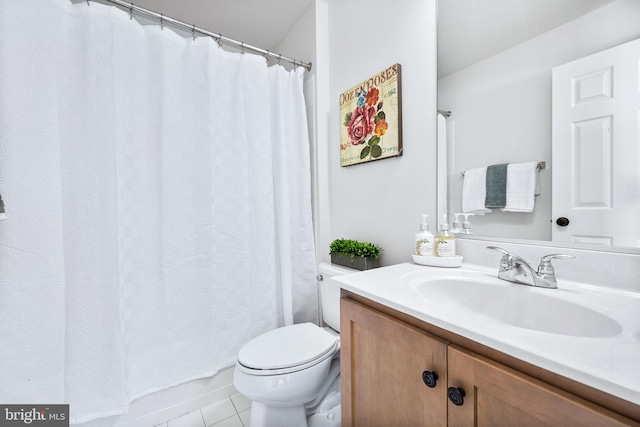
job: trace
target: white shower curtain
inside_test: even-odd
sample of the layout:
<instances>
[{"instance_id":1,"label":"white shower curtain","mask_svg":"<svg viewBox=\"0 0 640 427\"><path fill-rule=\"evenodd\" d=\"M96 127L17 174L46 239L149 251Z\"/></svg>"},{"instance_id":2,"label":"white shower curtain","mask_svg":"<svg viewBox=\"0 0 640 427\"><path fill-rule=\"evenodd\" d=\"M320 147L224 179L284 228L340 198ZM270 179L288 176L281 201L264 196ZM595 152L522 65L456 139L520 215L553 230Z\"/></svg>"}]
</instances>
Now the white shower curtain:
<instances>
[{"instance_id":1,"label":"white shower curtain","mask_svg":"<svg viewBox=\"0 0 640 427\"><path fill-rule=\"evenodd\" d=\"M211 38L188 39L158 25L141 25L116 7L65 0L1 0L0 5L0 192L5 202L7 219L0 222L0 403L69 403L74 423L125 412L133 399L192 379L205 377L233 364L240 345L262 332L291 322L316 321L315 259L311 215L309 148L302 84L303 69L289 72L279 66L268 68L264 57L225 52Z\"/></svg>"},{"instance_id":2,"label":"white shower curtain","mask_svg":"<svg viewBox=\"0 0 640 427\"><path fill-rule=\"evenodd\" d=\"M438 225L442 223L443 215L449 215L450 210L448 204L449 182L453 182L450 178L448 164L447 123L445 116L439 113L437 115L437 218L432 222L434 229L439 230ZM449 220L454 219L451 216Z\"/></svg>"}]
</instances>

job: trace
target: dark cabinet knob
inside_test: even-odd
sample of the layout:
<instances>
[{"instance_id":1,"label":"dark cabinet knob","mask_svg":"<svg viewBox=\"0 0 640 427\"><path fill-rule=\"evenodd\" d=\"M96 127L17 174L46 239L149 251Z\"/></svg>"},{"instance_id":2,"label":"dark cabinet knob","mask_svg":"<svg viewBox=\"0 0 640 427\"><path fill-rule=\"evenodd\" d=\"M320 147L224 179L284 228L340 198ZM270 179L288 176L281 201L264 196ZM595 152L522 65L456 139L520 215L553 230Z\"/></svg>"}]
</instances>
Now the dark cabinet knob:
<instances>
[{"instance_id":1,"label":"dark cabinet knob","mask_svg":"<svg viewBox=\"0 0 640 427\"><path fill-rule=\"evenodd\" d=\"M433 388L436 386L436 383L438 379L438 375L434 372L429 371L425 371L422 373L422 377L423 381L428 387Z\"/></svg>"},{"instance_id":2,"label":"dark cabinet knob","mask_svg":"<svg viewBox=\"0 0 640 427\"><path fill-rule=\"evenodd\" d=\"M452 387L448 387L448 397L451 402L455 405L458 406L462 406L464 402L465 391L461 388L460 387L456 388Z\"/></svg>"},{"instance_id":3,"label":"dark cabinet knob","mask_svg":"<svg viewBox=\"0 0 640 427\"><path fill-rule=\"evenodd\" d=\"M559 217L556 221L556 223L558 226L565 227L570 223L569 219L565 217Z\"/></svg>"}]
</instances>

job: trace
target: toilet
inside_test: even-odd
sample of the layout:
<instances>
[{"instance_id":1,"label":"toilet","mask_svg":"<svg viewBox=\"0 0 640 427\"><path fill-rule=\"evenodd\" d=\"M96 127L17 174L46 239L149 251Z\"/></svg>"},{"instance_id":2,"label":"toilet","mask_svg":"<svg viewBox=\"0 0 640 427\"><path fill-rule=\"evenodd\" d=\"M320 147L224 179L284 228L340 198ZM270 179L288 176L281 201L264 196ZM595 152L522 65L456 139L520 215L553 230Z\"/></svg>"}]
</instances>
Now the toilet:
<instances>
[{"instance_id":1,"label":"toilet","mask_svg":"<svg viewBox=\"0 0 640 427\"><path fill-rule=\"evenodd\" d=\"M329 278L339 275L352 273L358 270L322 263L318 266L319 291L325 328L309 323L290 325L266 332L245 344L239 351L234 373L234 386L242 394L252 401L250 427L340 427L340 408L339 320L340 286Z\"/></svg>"}]
</instances>

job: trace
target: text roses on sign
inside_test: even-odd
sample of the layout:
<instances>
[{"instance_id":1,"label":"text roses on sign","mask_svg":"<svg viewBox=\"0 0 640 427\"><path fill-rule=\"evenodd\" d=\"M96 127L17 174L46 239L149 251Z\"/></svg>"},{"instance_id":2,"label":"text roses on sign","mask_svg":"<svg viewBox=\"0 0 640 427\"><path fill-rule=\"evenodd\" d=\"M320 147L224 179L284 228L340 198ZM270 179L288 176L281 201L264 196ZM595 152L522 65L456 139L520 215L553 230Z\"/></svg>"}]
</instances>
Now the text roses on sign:
<instances>
[{"instance_id":1,"label":"text roses on sign","mask_svg":"<svg viewBox=\"0 0 640 427\"><path fill-rule=\"evenodd\" d=\"M352 101L353 99L358 97L356 93L356 89L362 88L364 85L364 90L368 91L372 88L377 87L389 80L395 77L399 74L398 64L395 64L384 71L366 81L363 86L359 86L348 92L346 92L340 95L340 101L339 103L341 107L346 104Z\"/></svg>"}]
</instances>

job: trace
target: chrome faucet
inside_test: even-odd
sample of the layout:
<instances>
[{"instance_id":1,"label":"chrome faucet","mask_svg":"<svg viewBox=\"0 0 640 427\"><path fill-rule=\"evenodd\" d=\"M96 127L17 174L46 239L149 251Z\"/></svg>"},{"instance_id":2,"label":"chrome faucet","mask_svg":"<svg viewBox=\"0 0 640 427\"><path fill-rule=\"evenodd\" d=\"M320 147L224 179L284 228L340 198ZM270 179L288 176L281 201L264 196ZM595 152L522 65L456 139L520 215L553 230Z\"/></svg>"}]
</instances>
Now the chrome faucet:
<instances>
[{"instance_id":1,"label":"chrome faucet","mask_svg":"<svg viewBox=\"0 0 640 427\"><path fill-rule=\"evenodd\" d=\"M500 262L500 267L497 278L512 282L531 286L555 289L557 288L557 282L553 266L551 264L551 260L555 258L560 259L574 259L574 255L558 254L552 254L543 256L536 272L524 259L517 255L510 253L503 248L492 246L487 246L487 249L493 250L501 252L503 256Z\"/></svg>"}]
</instances>

